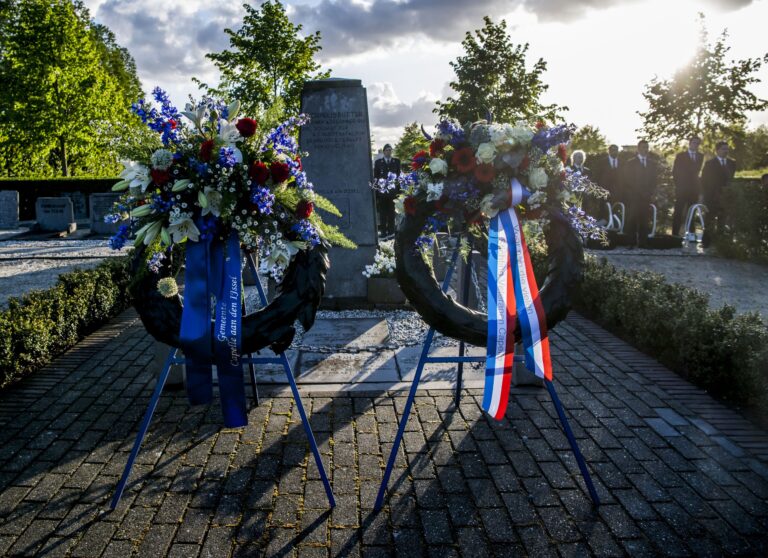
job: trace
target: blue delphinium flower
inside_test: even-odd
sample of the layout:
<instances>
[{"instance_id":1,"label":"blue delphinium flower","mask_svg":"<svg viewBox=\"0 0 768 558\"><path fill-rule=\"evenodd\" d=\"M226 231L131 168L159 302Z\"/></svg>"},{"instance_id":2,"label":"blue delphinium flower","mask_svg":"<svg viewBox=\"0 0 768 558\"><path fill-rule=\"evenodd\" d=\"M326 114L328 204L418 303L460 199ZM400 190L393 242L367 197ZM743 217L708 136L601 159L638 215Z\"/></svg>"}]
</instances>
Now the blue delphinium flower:
<instances>
[{"instance_id":1,"label":"blue delphinium flower","mask_svg":"<svg viewBox=\"0 0 768 558\"><path fill-rule=\"evenodd\" d=\"M116 234L109 238L109 245L111 249L117 250L121 249L126 243L130 234L131 224L125 224L120 226Z\"/></svg>"},{"instance_id":2,"label":"blue delphinium flower","mask_svg":"<svg viewBox=\"0 0 768 558\"><path fill-rule=\"evenodd\" d=\"M443 120L437 125L438 133L441 137L450 136L449 143L454 146L462 143L465 139L465 134L463 128L456 122L449 120Z\"/></svg>"},{"instance_id":3,"label":"blue delphinium flower","mask_svg":"<svg viewBox=\"0 0 768 558\"><path fill-rule=\"evenodd\" d=\"M147 262L147 266L150 272L158 274L162 265L162 261L166 259L166 255L162 252L155 252Z\"/></svg>"},{"instance_id":4,"label":"blue delphinium flower","mask_svg":"<svg viewBox=\"0 0 768 558\"><path fill-rule=\"evenodd\" d=\"M209 214L204 216L200 216L196 221L196 225L200 232L200 240L205 241L213 239L216 235L218 231L218 218L212 214Z\"/></svg>"},{"instance_id":5,"label":"blue delphinium flower","mask_svg":"<svg viewBox=\"0 0 768 558\"><path fill-rule=\"evenodd\" d=\"M262 215L270 215L273 211L273 205L275 201L275 195L266 187L262 187L256 186L251 189L251 201L258 207L259 211Z\"/></svg>"},{"instance_id":6,"label":"blue delphinium flower","mask_svg":"<svg viewBox=\"0 0 768 558\"><path fill-rule=\"evenodd\" d=\"M177 128L180 120L180 115L177 109L171 103L165 91L157 86L152 92L154 98L160 105L160 110L150 106L145 99L141 99L132 105L131 110L141 118L142 122L155 132L161 133L161 138L164 145L171 143L177 143L180 141L179 132Z\"/></svg>"},{"instance_id":7,"label":"blue delphinium flower","mask_svg":"<svg viewBox=\"0 0 768 558\"><path fill-rule=\"evenodd\" d=\"M106 214L103 219L104 223L110 224L114 224L120 221L121 219L121 215L117 213L113 213L115 214Z\"/></svg>"},{"instance_id":8,"label":"blue delphinium flower","mask_svg":"<svg viewBox=\"0 0 768 558\"><path fill-rule=\"evenodd\" d=\"M174 199L164 200L162 196L158 194L152 194L152 200L151 205L152 209L159 213L166 213L170 211L174 204Z\"/></svg>"},{"instance_id":9,"label":"blue delphinium flower","mask_svg":"<svg viewBox=\"0 0 768 558\"><path fill-rule=\"evenodd\" d=\"M541 129L536 133L532 139L532 146L539 148L542 152L546 152L550 149L560 144L567 143L570 139L576 128L573 124L563 124L555 126Z\"/></svg>"},{"instance_id":10,"label":"blue delphinium flower","mask_svg":"<svg viewBox=\"0 0 768 558\"><path fill-rule=\"evenodd\" d=\"M301 240L307 241L313 246L318 245L321 241L318 231L307 219L302 219L293 225L291 230L297 233Z\"/></svg>"},{"instance_id":11,"label":"blue delphinium flower","mask_svg":"<svg viewBox=\"0 0 768 558\"><path fill-rule=\"evenodd\" d=\"M230 168L234 167L237 162L236 158L234 154L234 149L229 146L225 146L220 148L218 162L222 167L226 168Z\"/></svg>"},{"instance_id":12,"label":"blue delphinium flower","mask_svg":"<svg viewBox=\"0 0 768 558\"><path fill-rule=\"evenodd\" d=\"M272 149L278 153L282 153L286 152L295 153L299 150L296 140L291 134L294 128L301 126L309 121L309 117L303 113L299 115L291 117L270 132L264 142L261 149L262 152Z\"/></svg>"},{"instance_id":13,"label":"blue delphinium flower","mask_svg":"<svg viewBox=\"0 0 768 558\"><path fill-rule=\"evenodd\" d=\"M422 250L429 248L433 245L434 241L434 237L429 235L421 235L416 239L415 244L416 248Z\"/></svg>"}]
</instances>

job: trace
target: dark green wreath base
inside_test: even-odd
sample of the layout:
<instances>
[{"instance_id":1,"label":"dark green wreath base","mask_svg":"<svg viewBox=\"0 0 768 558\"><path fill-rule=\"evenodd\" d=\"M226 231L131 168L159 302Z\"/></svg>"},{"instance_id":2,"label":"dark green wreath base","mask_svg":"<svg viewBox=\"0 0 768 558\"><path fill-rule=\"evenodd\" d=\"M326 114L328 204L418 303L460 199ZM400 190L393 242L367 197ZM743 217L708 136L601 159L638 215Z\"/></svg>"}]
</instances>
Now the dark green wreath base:
<instances>
[{"instance_id":1,"label":"dark green wreath base","mask_svg":"<svg viewBox=\"0 0 768 558\"><path fill-rule=\"evenodd\" d=\"M269 346L277 354L289 348L295 334L294 322L298 319L306 331L312 327L325 287L327 274L330 264L328 257L328 246L322 243L312 248L298 253L286 271L284 278L278 288L278 296L265 307L242 317L242 354L251 354ZM184 299L179 295L169 298L164 297L157 291L157 283L160 278L172 276L173 261L168 257L158 274L142 273L146 266L143 247L136 250L132 271L137 279L131 288L135 307L146 329L156 340L174 347L180 347L179 338Z\"/></svg>"},{"instance_id":2,"label":"dark green wreath base","mask_svg":"<svg viewBox=\"0 0 768 558\"><path fill-rule=\"evenodd\" d=\"M485 347L487 342L487 318L485 314L461 305L443 292L433 272L415 247L415 241L421 234L427 217L431 212L431 204L421 203L417 206L416 215L406 215L398 225L395 238L396 274L401 288L411 304L427 324L446 336L478 346ZM547 273L540 291L548 329L552 329L557 323L566 317L571 307L569 294L582 279L585 262L581 239L566 222L552 218L546 234L548 248ZM519 320L515 327L515 339L519 342L521 334Z\"/></svg>"}]
</instances>

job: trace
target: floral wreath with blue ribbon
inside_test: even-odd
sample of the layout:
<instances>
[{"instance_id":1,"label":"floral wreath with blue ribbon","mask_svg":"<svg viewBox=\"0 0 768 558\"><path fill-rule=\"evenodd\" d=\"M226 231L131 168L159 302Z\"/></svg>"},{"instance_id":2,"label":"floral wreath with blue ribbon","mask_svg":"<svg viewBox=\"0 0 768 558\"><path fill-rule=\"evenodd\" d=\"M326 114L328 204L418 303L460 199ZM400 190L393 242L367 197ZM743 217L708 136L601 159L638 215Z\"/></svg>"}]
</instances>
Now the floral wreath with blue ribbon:
<instances>
[{"instance_id":1,"label":"floral wreath with blue ribbon","mask_svg":"<svg viewBox=\"0 0 768 558\"><path fill-rule=\"evenodd\" d=\"M454 120L441 120L433 136L424 132L430 147L413 155L410 172L378 180L372 187L381 192L398 192L394 207L399 216L395 240L396 272L402 291L427 323L445 335L486 348L486 369L483 408L497 420L504 416L513 368L515 342L523 341L526 367L542 379L553 379L547 331L566 315L570 307L569 291L580 281L583 268L583 242L587 239L605 240L605 230L581 208L585 196L604 198L608 194L575 169L566 168L568 143L576 127L568 124L549 126L537 119L510 124L481 121L463 126ZM488 262L487 311L486 315L456 303L439 288L427 256L439 231L465 232L479 244L487 244ZM540 292L525 238L527 233L545 236L548 249L547 276ZM463 238L465 256L470 244Z\"/></svg>"},{"instance_id":2,"label":"floral wreath with blue ribbon","mask_svg":"<svg viewBox=\"0 0 768 558\"><path fill-rule=\"evenodd\" d=\"M185 352L188 396L193 405L212 401L212 365L216 364L225 426L234 427L248 424L241 357L269 345L278 352L289 346L294 334L293 322L298 318L306 329L311 327L323 291L328 268L327 247L330 243L354 249L354 245L334 227L323 222L315 207L340 217L338 210L327 200L316 193L303 170L295 132L308 118L298 115L264 132L256 119L238 115L240 103L225 104L207 97L179 112L160 88L152 91L159 109L142 99L131 108L151 130L158 134L160 146L149 150L141 161L125 161L121 179L112 189L123 193L106 222L123 222L109 244L118 250L132 237L137 250L134 259L134 303L148 331L157 339ZM281 282L279 295L271 304L250 315L242 316L243 295L241 250L258 255L259 272ZM185 282L183 299L172 272L184 254Z\"/></svg>"}]
</instances>

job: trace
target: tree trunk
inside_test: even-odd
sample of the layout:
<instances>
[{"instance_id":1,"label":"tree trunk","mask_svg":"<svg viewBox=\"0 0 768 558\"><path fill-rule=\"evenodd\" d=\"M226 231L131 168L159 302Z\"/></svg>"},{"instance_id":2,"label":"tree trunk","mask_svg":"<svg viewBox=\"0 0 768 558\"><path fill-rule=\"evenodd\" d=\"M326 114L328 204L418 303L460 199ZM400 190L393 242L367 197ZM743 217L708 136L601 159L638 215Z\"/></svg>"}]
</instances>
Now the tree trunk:
<instances>
[{"instance_id":1,"label":"tree trunk","mask_svg":"<svg viewBox=\"0 0 768 558\"><path fill-rule=\"evenodd\" d=\"M62 173L64 177L69 176L68 167L68 163L66 147L66 143L64 137L60 135L59 139L60 153L60 159L62 167Z\"/></svg>"}]
</instances>

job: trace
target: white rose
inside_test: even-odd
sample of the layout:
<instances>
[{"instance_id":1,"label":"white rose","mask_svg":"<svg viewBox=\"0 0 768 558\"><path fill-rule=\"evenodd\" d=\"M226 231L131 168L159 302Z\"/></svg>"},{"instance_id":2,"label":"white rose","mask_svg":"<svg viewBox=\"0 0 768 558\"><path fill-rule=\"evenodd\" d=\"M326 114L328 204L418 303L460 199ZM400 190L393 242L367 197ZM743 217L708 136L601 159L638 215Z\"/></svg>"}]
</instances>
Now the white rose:
<instances>
[{"instance_id":1,"label":"white rose","mask_svg":"<svg viewBox=\"0 0 768 558\"><path fill-rule=\"evenodd\" d=\"M430 160L429 167L433 175L437 174L441 174L446 175L448 170L448 165L443 159L439 158L434 158Z\"/></svg>"},{"instance_id":2,"label":"white rose","mask_svg":"<svg viewBox=\"0 0 768 558\"><path fill-rule=\"evenodd\" d=\"M524 122L520 122L515 126L510 129L510 136L515 144L522 146L529 145L534 135L533 130Z\"/></svg>"},{"instance_id":3,"label":"white rose","mask_svg":"<svg viewBox=\"0 0 768 558\"><path fill-rule=\"evenodd\" d=\"M548 177L545 170L540 167L532 167L529 172L529 188L532 190L538 190L546 188L548 181Z\"/></svg>"},{"instance_id":4,"label":"white rose","mask_svg":"<svg viewBox=\"0 0 768 558\"><path fill-rule=\"evenodd\" d=\"M440 198L442 194L444 186L442 182L437 183L427 183L427 201L434 201Z\"/></svg>"},{"instance_id":5,"label":"white rose","mask_svg":"<svg viewBox=\"0 0 768 558\"><path fill-rule=\"evenodd\" d=\"M493 143L487 142L479 145L476 152L476 156L479 162L484 163L491 163L496 155L496 148Z\"/></svg>"}]
</instances>

